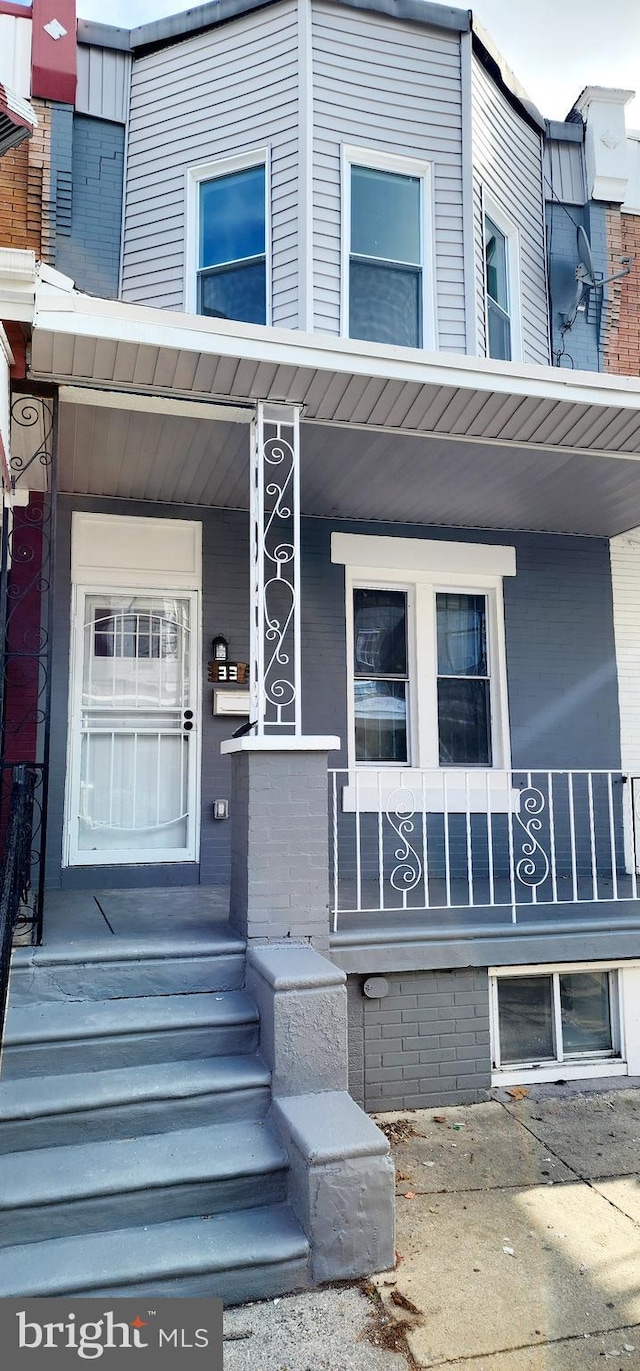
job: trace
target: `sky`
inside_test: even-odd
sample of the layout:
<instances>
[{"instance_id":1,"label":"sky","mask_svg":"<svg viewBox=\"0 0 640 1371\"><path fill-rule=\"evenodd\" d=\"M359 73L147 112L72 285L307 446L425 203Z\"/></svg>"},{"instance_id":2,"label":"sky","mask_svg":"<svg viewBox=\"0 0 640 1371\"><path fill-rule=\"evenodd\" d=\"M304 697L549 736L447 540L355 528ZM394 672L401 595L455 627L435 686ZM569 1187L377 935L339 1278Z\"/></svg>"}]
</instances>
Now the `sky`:
<instances>
[{"instance_id":1,"label":"sky","mask_svg":"<svg viewBox=\"0 0 640 1371\"><path fill-rule=\"evenodd\" d=\"M640 0L584 0L478 0L472 7L476 17L488 31L499 50L541 112L548 118L564 118L585 85L615 86L640 92ZM126 27L132 27L190 8L194 0L108 0L78 0L79 16ZM627 126L640 129L640 97L627 109Z\"/></svg>"}]
</instances>

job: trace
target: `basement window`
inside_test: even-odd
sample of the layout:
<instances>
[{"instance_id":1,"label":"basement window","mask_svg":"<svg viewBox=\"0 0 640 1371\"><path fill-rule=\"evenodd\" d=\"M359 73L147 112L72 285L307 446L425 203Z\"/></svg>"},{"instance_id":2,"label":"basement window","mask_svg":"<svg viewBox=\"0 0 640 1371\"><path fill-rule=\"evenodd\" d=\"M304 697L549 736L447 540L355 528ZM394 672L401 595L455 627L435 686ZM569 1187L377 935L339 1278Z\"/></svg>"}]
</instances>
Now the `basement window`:
<instances>
[{"instance_id":1,"label":"basement window","mask_svg":"<svg viewBox=\"0 0 640 1371\"><path fill-rule=\"evenodd\" d=\"M621 1056L620 1016L617 972L612 969L567 969L559 968L544 974L524 974L507 970L492 977L493 1071L512 1075L515 1070L537 1072L538 1078L558 1079L557 1066L581 1067L579 1072L569 1071L570 1075L589 1073L583 1069L593 1065L595 1075L598 1062L609 1062Z\"/></svg>"}]
</instances>

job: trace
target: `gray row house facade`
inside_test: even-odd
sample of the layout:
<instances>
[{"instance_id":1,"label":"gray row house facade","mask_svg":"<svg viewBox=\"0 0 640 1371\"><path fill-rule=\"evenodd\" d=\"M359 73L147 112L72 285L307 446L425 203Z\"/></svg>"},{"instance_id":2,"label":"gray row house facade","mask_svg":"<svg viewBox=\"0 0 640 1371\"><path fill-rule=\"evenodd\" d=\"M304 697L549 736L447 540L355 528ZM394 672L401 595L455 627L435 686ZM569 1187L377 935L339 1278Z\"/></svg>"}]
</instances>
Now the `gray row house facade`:
<instances>
[{"instance_id":1,"label":"gray row house facade","mask_svg":"<svg viewBox=\"0 0 640 1371\"><path fill-rule=\"evenodd\" d=\"M35 767L40 848L32 890L36 944L14 950L0 1092L7 1212L0 1275L2 1293L213 1292L238 1300L393 1264L393 1174L385 1139L366 1115L382 1110L480 1102L495 1085L640 1074L640 915L633 764L634 696L630 687L640 636L633 633L640 498L640 381L603 370L616 282L639 264L612 258L607 216L612 206L640 210L640 186L623 112L631 93L587 87L565 123L544 121L468 11L420 1L343 0L223 1L128 32L79 21L68 60L77 78L75 101L51 99L47 259L0 244L0 306L12 404L2 412L6 456L5 573L8 601L4 768ZM16 667L35 624L36 684ZM31 20L0 4L13 33ZM20 579L34 557L42 573Z\"/></svg>"}]
</instances>

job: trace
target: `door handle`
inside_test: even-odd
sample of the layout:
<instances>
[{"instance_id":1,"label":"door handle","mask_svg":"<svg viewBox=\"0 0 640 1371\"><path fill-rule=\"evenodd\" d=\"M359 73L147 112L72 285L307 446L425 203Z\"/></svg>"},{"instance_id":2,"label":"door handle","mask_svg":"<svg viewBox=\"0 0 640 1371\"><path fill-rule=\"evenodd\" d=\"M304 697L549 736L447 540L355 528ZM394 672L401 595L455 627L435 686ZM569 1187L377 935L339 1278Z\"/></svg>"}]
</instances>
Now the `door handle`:
<instances>
[{"instance_id":1,"label":"door handle","mask_svg":"<svg viewBox=\"0 0 640 1371\"><path fill-rule=\"evenodd\" d=\"M193 730L194 726L193 717L194 719L194 711L190 709L185 709L183 713L183 730L186 734Z\"/></svg>"}]
</instances>

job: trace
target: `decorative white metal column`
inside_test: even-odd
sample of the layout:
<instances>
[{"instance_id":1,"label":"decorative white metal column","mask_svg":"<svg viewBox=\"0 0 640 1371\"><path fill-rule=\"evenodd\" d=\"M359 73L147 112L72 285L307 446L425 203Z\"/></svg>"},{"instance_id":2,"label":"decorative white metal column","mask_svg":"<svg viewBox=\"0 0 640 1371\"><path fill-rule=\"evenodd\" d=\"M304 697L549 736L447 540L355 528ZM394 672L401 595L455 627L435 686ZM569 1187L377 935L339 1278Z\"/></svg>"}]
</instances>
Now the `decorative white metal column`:
<instances>
[{"instance_id":1,"label":"decorative white metal column","mask_svg":"<svg viewBox=\"0 0 640 1371\"><path fill-rule=\"evenodd\" d=\"M252 433L251 512L251 718L256 721L256 735L300 736L302 732L301 709L300 557L300 475L299 406L270 404L259 401Z\"/></svg>"}]
</instances>

